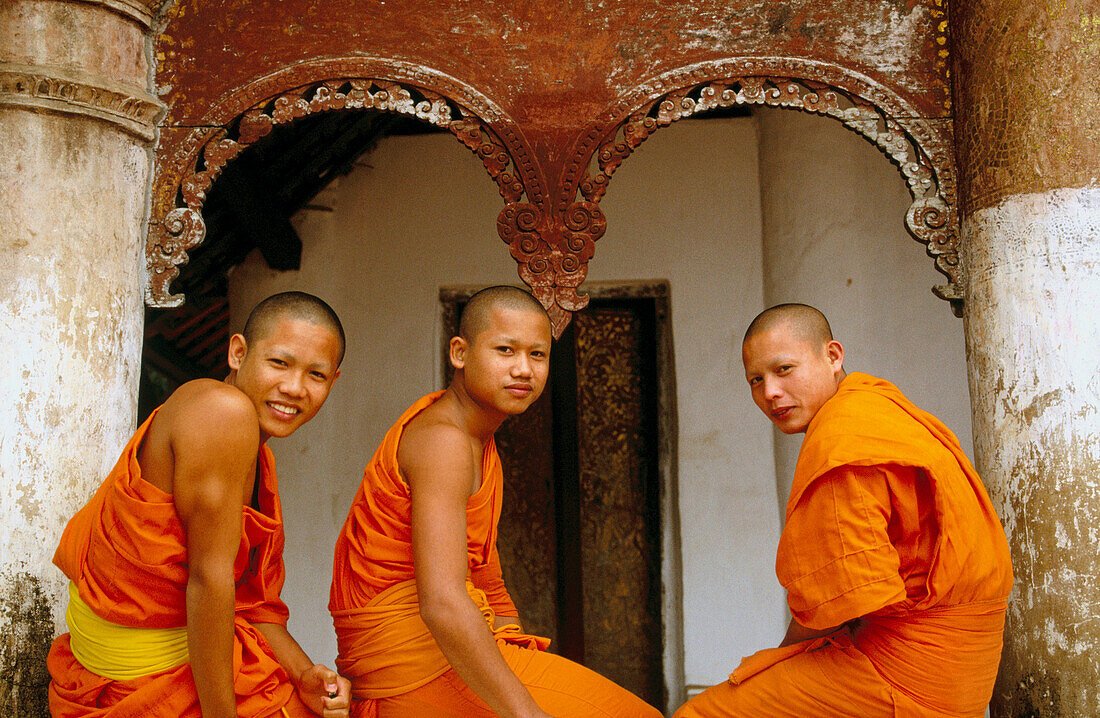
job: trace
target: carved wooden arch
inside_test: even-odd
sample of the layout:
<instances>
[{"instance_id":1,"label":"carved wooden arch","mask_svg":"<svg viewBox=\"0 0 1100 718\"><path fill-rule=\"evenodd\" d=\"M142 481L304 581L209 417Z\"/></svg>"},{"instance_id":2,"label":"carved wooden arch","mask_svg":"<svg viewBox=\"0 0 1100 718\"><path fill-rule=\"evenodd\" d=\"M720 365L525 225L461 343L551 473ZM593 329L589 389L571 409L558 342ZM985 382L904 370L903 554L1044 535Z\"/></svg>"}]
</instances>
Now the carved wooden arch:
<instances>
[{"instance_id":1,"label":"carved wooden arch","mask_svg":"<svg viewBox=\"0 0 1100 718\"><path fill-rule=\"evenodd\" d=\"M950 280L932 289L936 295L950 302L957 316L962 316L963 278L958 253L958 221L951 118L923 118L897 93L863 75L829 63L789 58L757 57L701 63L666 73L624 94L600 115L571 149L558 184L556 213L563 226L549 233L550 243L534 241L548 223L530 207L506 206L499 223L502 238L512 243L512 253L521 264L520 274L531 285L540 281L554 286L556 333L568 323L568 313L583 308L588 300L574 291L587 272L587 263L606 224L598 205L616 168L653 132L689 115L735 105L763 105L796 109L832 117L876 144L899 168L914 198L906 216L906 226L935 260L935 267Z\"/></svg>"},{"instance_id":2,"label":"carved wooden arch","mask_svg":"<svg viewBox=\"0 0 1100 718\"><path fill-rule=\"evenodd\" d=\"M202 243L206 232L202 212L208 191L227 163L278 126L318 112L351 109L365 109L409 115L449 131L479 157L507 205L517 204L525 197L538 204L544 201L543 185L528 146L514 122L489 99L450 76L404 62L356 58L301 64L255 81L214 104L207 115L212 124L190 130L158 165L146 251L148 278L145 301L150 307L169 308L181 306L185 296L171 293L170 284L179 275L179 265L188 262L187 252Z\"/></svg>"}]
</instances>

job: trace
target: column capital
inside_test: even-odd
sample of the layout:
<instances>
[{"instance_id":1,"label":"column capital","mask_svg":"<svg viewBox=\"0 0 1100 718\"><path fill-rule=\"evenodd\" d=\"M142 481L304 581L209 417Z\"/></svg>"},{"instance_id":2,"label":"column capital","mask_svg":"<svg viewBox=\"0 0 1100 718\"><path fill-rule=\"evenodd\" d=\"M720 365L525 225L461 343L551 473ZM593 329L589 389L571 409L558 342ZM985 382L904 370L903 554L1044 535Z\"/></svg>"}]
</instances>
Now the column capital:
<instances>
[{"instance_id":1,"label":"column capital","mask_svg":"<svg viewBox=\"0 0 1100 718\"><path fill-rule=\"evenodd\" d=\"M0 106L16 106L34 111L55 112L81 115L111 123L147 142L151 142L155 137L158 122L165 110L165 105L158 98L134 88L74 70L47 66L0 63Z\"/></svg>"},{"instance_id":2,"label":"column capital","mask_svg":"<svg viewBox=\"0 0 1100 718\"><path fill-rule=\"evenodd\" d=\"M165 4L164 0L69 0L71 1L100 6L133 20L141 25L146 29L150 28L160 6Z\"/></svg>"}]
</instances>

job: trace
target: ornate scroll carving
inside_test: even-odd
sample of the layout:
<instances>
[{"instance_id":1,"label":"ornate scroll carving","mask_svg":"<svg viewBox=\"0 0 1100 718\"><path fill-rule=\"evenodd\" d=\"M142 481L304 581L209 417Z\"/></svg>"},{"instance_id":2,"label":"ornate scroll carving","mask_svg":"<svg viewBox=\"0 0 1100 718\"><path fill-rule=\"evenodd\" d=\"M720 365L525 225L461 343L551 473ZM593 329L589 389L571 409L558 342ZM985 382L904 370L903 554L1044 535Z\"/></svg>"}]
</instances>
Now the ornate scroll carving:
<instances>
[{"instance_id":1,"label":"ornate scroll carving","mask_svg":"<svg viewBox=\"0 0 1100 718\"><path fill-rule=\"evenodd\" d=\"M82 115L114 124L148 143L155 138L156 124L165 109L164 104L154 97L120 85L113 85L103 78L78 77L61 72L57 69L27 65L3 64L0 68L0 105L12 105L47 111Z\"/></svg>"},{"instance_id":2,"label":"ornate scroll carving","mask_svg":"<svg viewBox=\"0 0 1100 718\"><path fill-rule=\"evenodd\" d=\"M949 278L949 283L932 289L938 296L951 302L956 314L961 315L962 279L958 256L958 224L955 171L952 159L950 121L920 118L900 97L868 78L826 63L784 58L752 58L691 66L660 77L621 98L575 146L573 160L568 163L564 184L567 189L572 182L581 196L592 204L600 201L614 172L631 153L655 131L685 117L710 110L737 105L762 105L795 109L833 117L874 143L900 169L914 199L905 221L911 233L924 244L937 269Z\"/></svg>"},{"instance_id":3,"label":"ornate scroll carving","mask_svg":"<svg viewBox=\"0 0 1100 718\"><path fill-rule=\"evenodd\" d=\"M510 203L499 213L497 225L499 235L509 245L511 254L519 264L519 275L548 310L556 337L568 324L572 313L587 306L588 297L577 294L577 288L587 276L587 265L594 253L595 243L606 231L606 219L596 202L584 200L566 205L561 212L547 214L534 204Z\"/></svg>"},{"instance_id":4,"label":"ornate scroll carving","mask_svg":"<svg viewBox=\"0 0 1100 718\"><path fill-rule=\"evenodd\" d=\"M226 164L248 146L268 135L275 127L315 113L335 110L364 109L408 115L448 130L479 157L507 203L517 203L527 189L512 161L512 155L493 129L469 109L433 91L410 84L372 78L353 78L314 82L259 101L223 128L196 128L180 142L175 154L162 165L156 193L164 219L151 221L146 251L149 281L146 297L147 304L154 307L178 307L184 296L170 293L170 285L187 259L186 252L200 244L206 232L201 213L208 192Z\"/></svg>"}]
</instances>

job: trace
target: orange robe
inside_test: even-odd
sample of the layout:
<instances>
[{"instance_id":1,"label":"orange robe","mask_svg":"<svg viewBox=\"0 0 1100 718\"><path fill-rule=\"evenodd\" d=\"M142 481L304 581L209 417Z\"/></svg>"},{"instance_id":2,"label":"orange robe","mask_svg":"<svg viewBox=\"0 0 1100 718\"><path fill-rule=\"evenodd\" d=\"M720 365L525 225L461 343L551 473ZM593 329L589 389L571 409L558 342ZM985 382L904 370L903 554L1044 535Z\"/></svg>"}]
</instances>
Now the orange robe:
<instances>
[{"instance_id":1,"label":"orange robe","mask_svg":"<svg viewBox=\"0 0 1100 718\"><path fill-rule=\"evenodd\" d=\"M329 605L338 639L337 671L352 682L353 716L468 718L496 715L457 676L420 617L412 550L410 491L398 468L397 451L404 428L412 419L444 393L436 392L420 399L404 413L386 435L367 467L336 545ZM549 639L524 634L513 623L493 631L503 657L542 708L560 718L636 717L659 718L659 713L628 692L590 670L545 651ZM497 526L502 504L503 475L495 444L491 440L483 455L481 485L467 503L467 590L491 628L495 617L516 617L518 613L504 585L496 544Z\"/></svg>"},{"instance_id":2,"label":"orange robe","mask_svg":"<svg viewBox=\"0 0 1100 718\"><path fill-rule=\"evenodd\" d=\"M835 396L825 403L809 425L799 457L777 556L777 575L787 591L792 616L803 626L820 631L860 618L851 630L779 649L767 649L745 659L728 681L701 694L678 711L677 718L732 716L982 716L992 692L1001 652L1005 610L1013 579L1006 537L982 483L951 432L938 419L914 406L892 384L858 372L844 378Z\"/></svg>"},{"instance_id":3,"label":"orange robe","mask_svg":"<svg viewBox=\"0 0 1100 718\"><path fill-rule=\"evenodd\" d=\"M177 628L186 625L185 591L188 578L186 537L171 495L142 479L137 452L155 415L156 410L130 440L118 462L94 496L67 524L53 561L78 588L81 599L101 618L124 627ZM233 671L238 713L243 718L275 716L311 716L261 634L250 624L258 622L286 625L289 612L279 597L285 577L282 558L284 538L273 456L265 444L260 453L259 511L249 506L242 507L242 536L233 571L237 582ZM114 680L96 675L82 666L71 651L69 633L55 639L47 660L52 679L49 691L51 713L56 718L172 716L202 718L189 663L131 680Z\"/></svg>"}]
</instances>

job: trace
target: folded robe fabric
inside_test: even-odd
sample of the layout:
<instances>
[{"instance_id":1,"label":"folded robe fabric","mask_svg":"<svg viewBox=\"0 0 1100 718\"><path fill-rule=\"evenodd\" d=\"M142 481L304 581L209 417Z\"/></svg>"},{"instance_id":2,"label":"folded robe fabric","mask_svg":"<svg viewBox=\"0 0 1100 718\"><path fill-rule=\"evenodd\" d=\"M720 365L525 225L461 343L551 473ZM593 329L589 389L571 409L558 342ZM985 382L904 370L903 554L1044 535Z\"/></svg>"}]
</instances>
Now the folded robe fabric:
<instances>
[{"instance_id":1,"label":"folded robe fabric","mask_svg":"<svg viewBox=\"0 0 1100 718\"><path fill-rule=\"evenodd\" d=\"M388 432L367 467L336 545L329 608L332 614L339 644L338 671L353 683L353 696L358 700L382 698L407 692L426 684L450 668L448 663L419 615L412 551L410 491L398 468L397 449L405 426L421 411L443 395L442 391L426 395L410 407ZM514 617L519 615L504 585L496 545L497 524L501 511L503 476L495 444L491 440L483 455L482 482L467 504L468 590L492 627L494 616ZM543 650L549 645L548 639L525 635L512 626L495 632L498 641Z\"/></svg>"},{"instance_id":2,"label":"folded robe fabric","mask_svg":"<svg viewBox=\"0 0 1100 718\"><path fill-rule=\"evenodd\" d=\"M955 437L938 419L914 406L892 384L859 372L849 375L810 423L799 456L776 561L777 576L787 591L792 616L802 625L820 631L859 619L839 634L778 649L766 649L746 658L727 683L708 691L682 709L677 716L800 715L981 716L990 697L1001 651L1004 615L1013 580L1008 545L988 495Z\"/></svg>"},{"instance_id":3,"label":"folded robe fabric","mask_svg":"<svg viewBox=\"0 0 1100 718\"><path fill-rule=\"evenodd\" d=\"M142 479L137 452L157 412L153 412L130 440L113 470L90 501L67 523L53 561L73 583L82 603L101 620L127 628L174 629L186 626L186 585L188 579L186 537L171 496ZM237 585L233 667L238 713L242 718L310 715L262 635L250 624L259 622L286 625L288 610L279 597L285 577L282 558L284 538L273 456L265 444L259 455L258 508L242 506L242 539L233 567ZM52 679L49 695L53 718L99 717L124 718L155 715L201 718L198 700L188 662L127 680L116 680L92 673L74 657L67 632L55 640L47 660Z\"/></svg>"}]
</instances>

